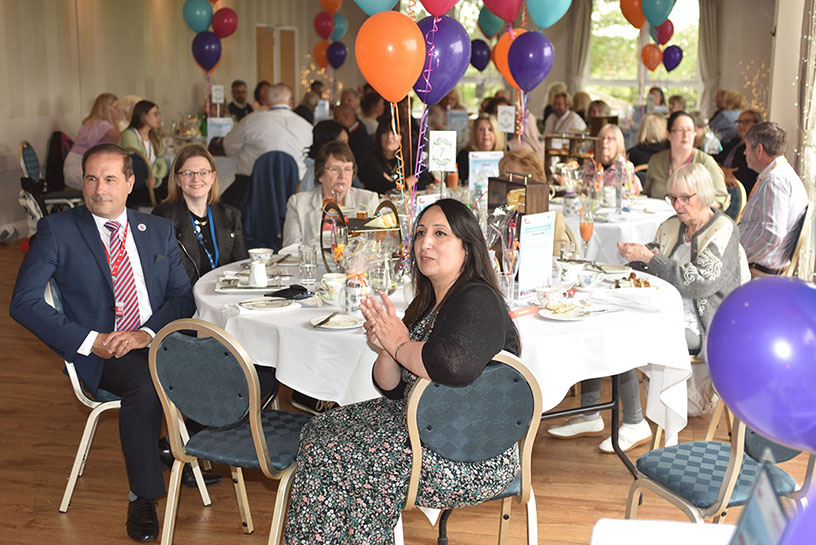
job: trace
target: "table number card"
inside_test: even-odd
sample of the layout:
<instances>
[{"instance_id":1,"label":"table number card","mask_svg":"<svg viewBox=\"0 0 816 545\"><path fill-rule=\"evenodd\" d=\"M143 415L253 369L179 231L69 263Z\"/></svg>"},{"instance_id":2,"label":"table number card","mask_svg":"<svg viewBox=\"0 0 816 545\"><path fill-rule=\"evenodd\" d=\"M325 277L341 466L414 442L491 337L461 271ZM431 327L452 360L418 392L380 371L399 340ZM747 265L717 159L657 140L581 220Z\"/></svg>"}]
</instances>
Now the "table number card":
<instances>
[{"instance_id":1,"label":"table number card","mask_svg":"<svg viewBox=\"0 0 816 545\"><path fill-rule=\"evenodd\" d=\"M465 142L467 138L468 120L468 112L465 110L448 110L447 115L447 128L456 132L458 142Z\"/></svg>"},{"instance_id":2,"label":"table number card","mask_svg":"<svg viewBox=\"0 0 816 545\"><path fill-rule=\"evenodd\" d=\"M212 85L211 90L211 99L212 103L217 104L224 104L225 100L225 91L223 85Z\"/></svg>"},{"instance_id":3,"label":"table number card","mask_svg":"<svg viewBox=\"0 0 816 545\"><path fill-rule=\"evenodd\" d=\"M521 218L520 240L519 287L519 296L523 297L534 293L537 288L551 285L552 261L554 242L555 211L533 214L525 215Z\"/></svg>"},{"instance_id":4,"label":"table number card","mask_svg":"<svg viewBox=\"0 0 816 545\"><path fill-rule=\"evenodd\" d=\"M456 131L429 131L429 163L428 170L433 171L452 172L456 170Z\"/></svg>"},{"instance_id":5,"label":"table number card","mask_svg":"<svg viewBox=\"0 0 816 545\"><path fill-rule=\"evenodd\" d=\"M515 107L508 105L499 105L497 113L498 129L500 132L511 133L515 132Z\"/></svg>"}]
</instances>

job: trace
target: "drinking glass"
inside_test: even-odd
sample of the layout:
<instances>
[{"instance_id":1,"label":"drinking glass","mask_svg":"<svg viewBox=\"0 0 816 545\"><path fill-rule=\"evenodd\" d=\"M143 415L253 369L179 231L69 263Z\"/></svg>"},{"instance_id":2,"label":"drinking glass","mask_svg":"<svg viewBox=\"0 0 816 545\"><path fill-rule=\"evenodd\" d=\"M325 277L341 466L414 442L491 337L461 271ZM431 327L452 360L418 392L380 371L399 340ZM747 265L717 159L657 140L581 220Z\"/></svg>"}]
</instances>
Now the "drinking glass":
<instances>
[{"instance_id":1,"label":"drinking glass","mask_svg":"<svg viewBox=\"0 0 816 545\"><path fill-rule=\"evenodd\" d=\"M385 258L374 263L369 273L369 283L374 294L376 294L383 292L390 294L394 292L391 288L390 273L389 269L390 265L389 260Z\"/></svg>"},{"instance_id":2,"label":"drinking glass","mask_svg":"<svg viewBox=\"0 0 816 545\"><path fill-rule=\"evenodd\" d=\"M499 278L500 288L503 296L508 304L515 299L515 272L501 272Z\"/></svg>"},{"instance_id":3,"label":"drinking glass","mask_svg":"<svg viewBox=\"0 0 816 545\"><path fill-rule=\"evenodd\" d=\"M594 220L592 211L584 209L581 218L579 226L580 231L580 235L583 241L583 258L587 260L588 244L593 234Z\"/></svg>"},{"instance_id":4,"label":"drinking glass","mask_svg":"<svg viewBox=\"0 0 816 545\"><path fill-rule=\"evenodd\" d=\"M309 286L315 284L316 280L317 258L317 248L312 245L299 245L299 270L300 282L305 286Z\"/></svg>"}]
</instances>

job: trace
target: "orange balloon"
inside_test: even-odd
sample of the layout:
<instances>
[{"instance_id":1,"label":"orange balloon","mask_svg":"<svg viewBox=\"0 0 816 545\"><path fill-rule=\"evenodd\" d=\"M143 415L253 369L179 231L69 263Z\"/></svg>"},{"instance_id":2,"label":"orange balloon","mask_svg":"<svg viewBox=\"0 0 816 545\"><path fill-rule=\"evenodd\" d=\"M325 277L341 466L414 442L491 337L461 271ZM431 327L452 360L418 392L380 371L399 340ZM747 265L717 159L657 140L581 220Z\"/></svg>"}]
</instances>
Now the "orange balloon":
<instances>
[{"instance_id":1,"label":"orange balloon","mask_svg":"<svg viewBox=\"0 0 816 545\"><path fill-rule=\"evenodd\" d=\"M342 4L342 0L321 0L321 4L323 11L327 12L332 15L338 12Z\"/></svg>"},{"instance_id":2,"label":"orange balloon","mask_svg":"<svg viewBox=\"0 0 816 545\"><path fill-rule=\"evenodd\" d=\"M422 71L426 54L425 40L417 24L405 15L394 11L382 11L366 19L358 32L355 44L355 53L358 66L363 76L384 99L390 102L398 102L406 96L418 79Z\"/></svg>"},{"instance_id":3,"label":"orange balloon","mask_svg":"<svg viewBox=\"0 0 816 545\"><path fill-rule=\"evenodd\" d=\"M622 13L629 23L633 25L636 28L640 28L645 24L646 20L642 10L642 0L620 0L620 6Z\"/></svg>"},{"instance_id":4,"label":"orange balloon","mask_svg":"<svg viewBox=\"0 0 816 545\"><path fill-rule=\"evenodd\" d=\"M330 44L327 40L316 43L313 49L313 57L315 61L319 66L323 68L327 68L329 64L327 56L327 51Z\"/></svg>"},{"instance_id":5,"label":"orange balloon","mask_svg":"<svg viewBox=\"0 0 816 545\"><path fill-rule=\"evenodd\" d=\"M649 44L644 46L641 52L641 58L643 63L650 71L654 71L660 64L663 56L662 52L658 46L654 44Z\"/></svg>"},{"instance_id":6,"label":"orange balloon","mask_svg":"<svg viewBox=\"0 0 816 545\"><path fill-rule=\"evenodd\" d=\"M498 70L511 85L513 87L519 89L518 85L514 79L509 69L508 60L509 49L514 39L527 31L520 28L516 28L511 30L513 34L511 38L510 31L503 32L493 50L492 59Z\"/></svg>"}]
</instances>

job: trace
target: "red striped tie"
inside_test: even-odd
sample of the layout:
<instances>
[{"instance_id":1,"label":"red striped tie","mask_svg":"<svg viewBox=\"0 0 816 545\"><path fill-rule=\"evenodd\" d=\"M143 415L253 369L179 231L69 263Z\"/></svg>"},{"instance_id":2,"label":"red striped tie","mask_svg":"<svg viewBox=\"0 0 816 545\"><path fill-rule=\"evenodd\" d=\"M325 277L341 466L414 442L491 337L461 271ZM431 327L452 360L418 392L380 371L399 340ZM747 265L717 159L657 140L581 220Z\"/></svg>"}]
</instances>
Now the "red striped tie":
<instances>
[{"instance_id":1,"label":"red striped tie","mask_svg":"<svg viewBox=\"0 0 816 545\"><path fill-rule=\"evenodd\" d=\"M115 331L133 331L138 329L140 325L140 318L137 291L132 269L126 250L122 246L122 241L119 235L120 223L116 221L107 221L104 226L111 231L110 242L109 261L113 270L115 262L119 261L119 265L112 273L114 293L117 308L122 307L122 315L116 317ZM117 259L122 254L121 262Z\"/></svg>"}]
</instances>

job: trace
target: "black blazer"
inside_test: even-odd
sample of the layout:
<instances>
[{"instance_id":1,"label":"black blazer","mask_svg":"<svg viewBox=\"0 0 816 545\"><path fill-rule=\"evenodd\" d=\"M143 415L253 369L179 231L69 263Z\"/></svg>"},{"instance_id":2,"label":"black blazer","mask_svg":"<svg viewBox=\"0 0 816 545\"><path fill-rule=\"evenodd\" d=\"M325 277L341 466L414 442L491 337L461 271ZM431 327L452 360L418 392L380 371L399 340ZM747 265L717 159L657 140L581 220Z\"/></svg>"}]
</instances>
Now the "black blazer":
<instances>
[{"instance_id":1,"label":"black blazer","mask_svg":"<svg viewBox=\"0 0 816 545\"><path fill-rule=\"evenodd\" d=\"M745 153L746 145L738 138L726 144L721 152L715 158L718 163L724 167L737 169L734 173L735 177L742 183L748 195L757 181L758 174L748 166L744 151ZM725 164L726 159L732 150L734 150L733 158L730 164Z\"/></svg>"},{"instance_id":2,"label":"black blazer","mask_svg":"<svg viewBox=\"0 0 816 545\"><path fill-rule=\"evenodd\" d=\"M175 227L176 237L182 257L182 262L192 285L204 274L210 270L210 265L194 233L190 215L185 202L182 200L177 202L162 203L151 212L155 215L165 217L171 220ZM220 255L217 266L225 265L248 257L245 245L240 211L234 207L221 203L215 203L210 206L215 226L215 233Z\"/></svg>"}]
</instances>

